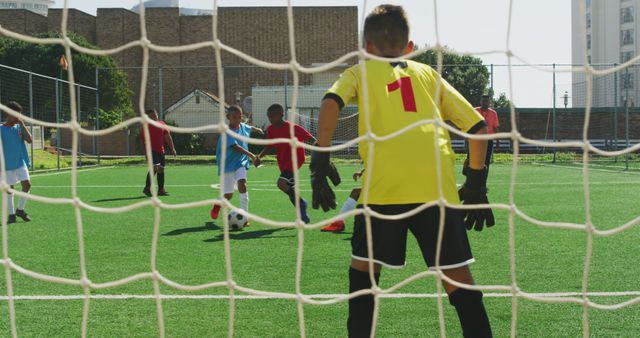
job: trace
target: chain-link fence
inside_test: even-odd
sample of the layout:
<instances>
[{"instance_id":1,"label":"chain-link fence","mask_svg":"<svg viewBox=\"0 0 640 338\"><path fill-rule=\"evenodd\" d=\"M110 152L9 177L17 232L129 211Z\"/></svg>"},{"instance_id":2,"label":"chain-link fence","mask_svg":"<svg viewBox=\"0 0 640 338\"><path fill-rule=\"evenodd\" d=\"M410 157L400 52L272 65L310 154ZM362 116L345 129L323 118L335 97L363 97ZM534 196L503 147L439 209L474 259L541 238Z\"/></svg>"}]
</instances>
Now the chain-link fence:
<instances>
[{"instance_id":1,"label":"chain-link fence","mask_svg":"<svg viewBox=\"0 0 640 338\"><path fill-rule=\"evenodd\" d=\"M477 67L485 67L489 74L489 81L484 91L494 92L494 100L501 93L507 93L511 80L514 96L509 96L516 107L516 122L519 130L524 136L535 140L558 141L581 140L588 94L587 81L583 65L555 64L533 65L443 65L443 72L463 77L472 75ZM157 108L164 120L181 127L193 127L218 123L222 94L219 90L217 67L211 66L175 67L160 66L149 68L144 108ZM638 89L638 65L632 65L606 75L593 76L591 120L589 124L588 137L596 147L609 150L623 148L640 140L635 134L639 120L636 105L640 96ZM242 106L248 120L257 127L265 127L268 123L265 109L275 102L289 108L293 105L293 74L289 71L274 70L244 65L226 65L221 68L224 75L224 105L237 104ZM312 130L322 97L327 89L347 65L343 65L320 74L300 74L297 101L296 122ZM183 154L213 154L217 137L212 132L198 135L179 135ZM357 135L357 109L346 109L335 138L337 143L346 142ZM134 107L138 107L142 69L138 67L119 68L125 72L134 95ZM126 155L142 152L137 135L139 129L134 126L126 134ZM523 145L521 149L524 153L575 152L580 150L560 147L552 148ZM498 108L502 131L511 131L511 117L507 109ZM538 106L520 105L522 97L543 97L537 100ZM501 140L501 151L510 151L511 140ZM606 71L618 65L593 65L597 71ZM344 155L357 156L357 147L352 147ZM455 140L455 150L463 152L464 146ZM467 98L473 103L478 98Z\"/></svg>"},{"instance_id":2,"label":"chain-link fence","mask_svg":"<svg viewBox=\"0 0 640 338\"><path fill-rule=\"evenodd\" d=\"M95 88L77 84L71 88L68 81L38 74L0 64L0 102L17 101L23 108L23 114L37 120L47 122L65 122L70 121L71 112L69 91L74 90L76 94L76 100L78 119L84 128L94 128L88 122L95 119L97 108L97 92ZM69 155L71 151L70 146L64 147L64 144L70 145L70 132L42 126L36 123L30 126L34 139L31 148L32 170L47 168L52 165L38 162L45 161L46 156L34 156L34 152L41 149L56 155L57 167L60 168L60 156ZM98 154L98 149L88 149L82 146L82 141L79 156L85 155L83 149L88 154ZM85 163L81 160L79 165Z\"/></svg>"}]
</instances>

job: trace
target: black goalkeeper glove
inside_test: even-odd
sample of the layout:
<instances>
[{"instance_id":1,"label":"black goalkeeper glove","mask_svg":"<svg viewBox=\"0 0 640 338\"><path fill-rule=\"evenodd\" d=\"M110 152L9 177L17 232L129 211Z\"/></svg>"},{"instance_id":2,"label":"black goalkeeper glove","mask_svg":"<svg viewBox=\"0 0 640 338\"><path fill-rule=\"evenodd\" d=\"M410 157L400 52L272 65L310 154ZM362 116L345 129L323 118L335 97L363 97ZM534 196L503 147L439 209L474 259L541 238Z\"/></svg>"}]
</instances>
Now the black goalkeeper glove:
<instances>
[{"instance_id":1,"label":"black goalkeeper glove","mask_svg":"<svg viewBox=\"0 0 640 338\"><path fill-rule=\"evenodd\" d=\"M339 174L333 163L330 162L330 153L328 152L312 151L310 168L311 174L312 200L312 206L315 210L321 207L324 212L326 212L337 207L336 198L334 193L327 181L327 176L335 186L339 185L341 181Z\"/></svg>"},{"instance_id":2,"label":"black goalkeeper glove","mask_svg":"<svg viewBox=\"0 0 640 338\"><path fill-rule=\"evenodd\" d=\"M459 191L459 196L464 205L481 204L487 204L489 203L487 195L488 190L486 186L487 174L487 169L477 170L468 167L466 171L466 181ZM467 228L469 230L473 228L477 231L481 231L486 222L487 227L495 226L495 219L492 211L489 207L485 209L470 209L464 210L465 214L464 221Z\"/></svg>"}]
</instances>

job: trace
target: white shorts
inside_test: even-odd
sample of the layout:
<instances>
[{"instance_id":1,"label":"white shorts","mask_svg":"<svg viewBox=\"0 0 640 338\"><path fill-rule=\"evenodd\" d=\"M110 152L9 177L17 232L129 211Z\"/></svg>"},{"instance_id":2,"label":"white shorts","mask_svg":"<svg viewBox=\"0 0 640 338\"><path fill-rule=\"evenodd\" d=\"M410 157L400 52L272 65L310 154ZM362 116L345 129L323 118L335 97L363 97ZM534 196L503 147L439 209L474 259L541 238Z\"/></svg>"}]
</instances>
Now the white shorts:
<instances>
[{"instance_id":1,"label":"white shorts","mask_svg":"<svg viewBox=\"0 0 640 338\"><path fill-rule=\"evenodd\" d=\"M234 192L236 187L236 182L243 179L246 180L247 176L247 171L245 167L242 167L233 172L224 173L222 178L221 176L221 181L224 180L224 193L229 194Z\"/></svg>"},{"instance_id":2,"label":"white shorts","mask_svg":"<svg viewBox=\"0 0 640 338\"><path fill-rule=\"evenodd\" d=\"M25 166L22 167L14 170L10 170L6 171L6 180L7 184L12 185L14 185L22 181L29 181L30 179L28 168Z\"/></svg>"}]
</instances>

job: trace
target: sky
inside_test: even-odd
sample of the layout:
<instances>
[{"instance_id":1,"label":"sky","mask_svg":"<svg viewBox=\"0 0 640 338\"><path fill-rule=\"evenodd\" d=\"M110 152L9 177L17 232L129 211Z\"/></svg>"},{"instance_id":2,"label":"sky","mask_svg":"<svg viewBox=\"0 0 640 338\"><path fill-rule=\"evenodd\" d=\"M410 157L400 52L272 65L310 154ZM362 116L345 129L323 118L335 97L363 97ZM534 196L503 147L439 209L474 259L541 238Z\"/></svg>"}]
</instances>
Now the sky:
<instances>
[{"instance_id":1,"label":"sky","mask_svg":"<svg viewBox=\"0 0 640 338\"><path fill-rule=\"evenodd\" d=\"M402 5L408 13L411 26L411 38L418 46L435 45L437 41L461 53L469 53L481 58L485 64L494 64L494 89L497 94L503 92L512 97L516 107L551 107L553 100L553 76L549 65L548 72L537 70L516 59L512 59L512 81L513 94L509 91L508 60L504 51L508 48L528 64L571 64L571 1L544 0L397 0L393 4ZM361 20L363 13L368 13L374 6L391 1L338 0L289 0L293 6L358 6ZM67 0L67 6L95 15L97 8L130 8L140 2L135 0ZM219 0L216 4L220 7L255 6L287 6L287 0ZM557 73L556 78L556 100L560 101L566 89L571 96L571 77L569 73ZM214 5L213 0L180 0L180 7L212 9ZM64 0L56 0L54 7L60 8L64 6ZM511 26L509 31L509 11L511 5Z\"/></svg>"}]
</instances>

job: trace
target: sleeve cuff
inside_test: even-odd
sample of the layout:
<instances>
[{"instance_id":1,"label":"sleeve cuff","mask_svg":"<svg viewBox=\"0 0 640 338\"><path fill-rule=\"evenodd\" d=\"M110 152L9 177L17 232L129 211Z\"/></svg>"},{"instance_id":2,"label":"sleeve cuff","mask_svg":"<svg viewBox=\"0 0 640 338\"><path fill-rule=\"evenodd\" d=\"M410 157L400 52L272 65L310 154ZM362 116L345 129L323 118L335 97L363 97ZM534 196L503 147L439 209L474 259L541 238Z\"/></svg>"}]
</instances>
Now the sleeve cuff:
<instances>
[{"instance_id":1,"label":"sleeve cuff","mask_svg":"<svg viewBox=\"0 0 640 338\"><path fill-rule=\"evenodd\" d=\"M325 99L332 99L338 104L340 109L341 109L345 106L344 102L340 96L334 93L328 93L323 97L323 101Z\"/></svg>"},{"instance_id":2,"label":"sleeve cuff","mask_svg":"<svg viewBox=\"0 0 640 338\"><path fill-rule=\"evenodd\" d=\"M481 121L480 121L468 130L467 133L471 134L475 134L482 128L487 126L486 122L483 120Z\"/></svg>"}]
</instances>

